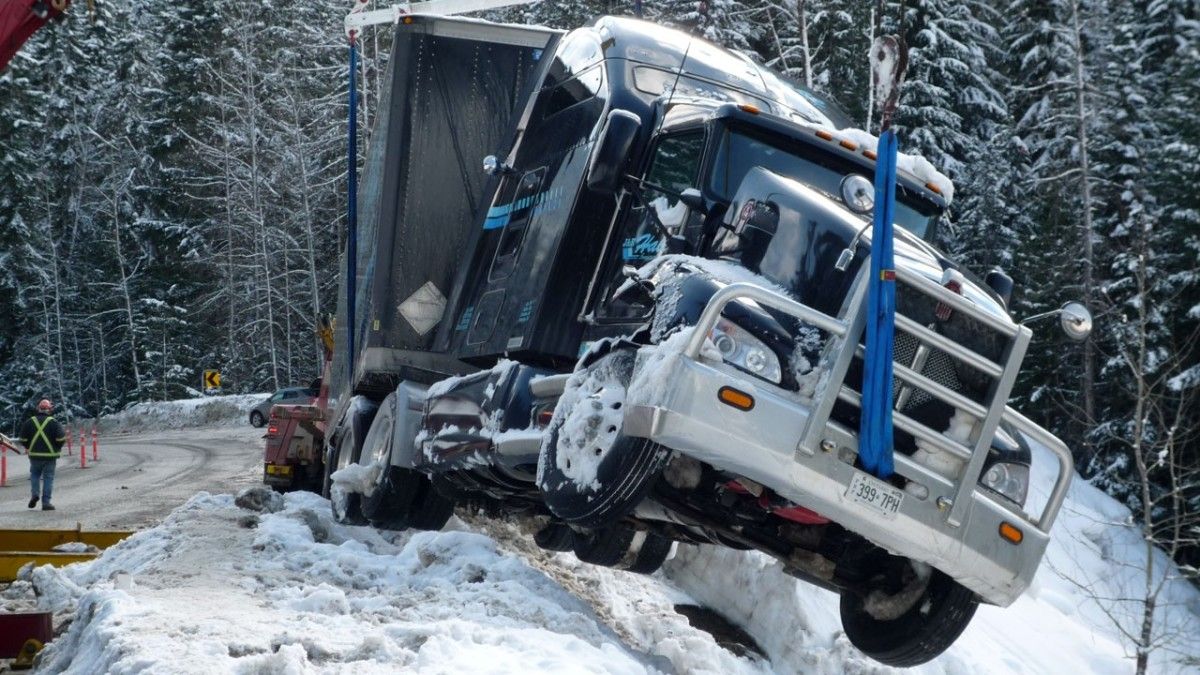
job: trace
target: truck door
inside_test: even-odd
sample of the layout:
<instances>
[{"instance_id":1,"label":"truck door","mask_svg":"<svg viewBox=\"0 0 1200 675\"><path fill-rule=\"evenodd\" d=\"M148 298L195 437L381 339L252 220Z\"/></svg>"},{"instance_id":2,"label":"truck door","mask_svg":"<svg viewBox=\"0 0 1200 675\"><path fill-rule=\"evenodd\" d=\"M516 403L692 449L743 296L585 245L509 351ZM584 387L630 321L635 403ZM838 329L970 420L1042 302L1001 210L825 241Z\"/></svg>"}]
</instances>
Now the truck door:
<instances>
[{"instance_id":1,"label":"truck door","mask_svg":"<svg viewBox=\"0 0 1200 675\"><path fill-rule=\"evenodd\" d=\"M619 298L613 298L613 294L626 280L622 270L625 265L641 267L659 255L663 242L649 210L653 211L672 234L684 235L694 242L700 236L694 221L698 220L677 197L649 186L653 184L676 193L695 186L704 146L704 133L698 129L668 134L658 141L645 179L648 184L643 193L649 209L636 203L623 215L614 244L603 260L602 278L606 280L596 318L611 322L641 319L647 315L650 308L646 298L640 293L624 294Z\"/></svg>"}]
</instances>

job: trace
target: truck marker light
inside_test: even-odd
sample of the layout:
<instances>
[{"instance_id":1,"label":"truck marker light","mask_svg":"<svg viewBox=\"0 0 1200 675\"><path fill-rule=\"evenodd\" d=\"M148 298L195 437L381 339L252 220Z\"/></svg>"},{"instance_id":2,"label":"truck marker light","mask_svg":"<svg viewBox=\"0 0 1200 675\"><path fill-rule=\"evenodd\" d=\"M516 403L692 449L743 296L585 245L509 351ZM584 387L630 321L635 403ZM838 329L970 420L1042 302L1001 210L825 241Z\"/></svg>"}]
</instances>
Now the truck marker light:
<instances>
[{"instance_id":1,"label":"truck marker light","mask_svg":"<svg viewBox=\"0 0 1200 675\"><path fill-rule=\"evenodd\" d=\"M741 104L737 107L743 111L752 114L758 114L761 112L758 107L750 104Z\"/></svg>"},{"instance_id":2,"label":"truck marker light","mask_svg":"<svg viewBox=\"0 0 1200 675\"><path fill-rule=\"evenodd\" d=\"M278 428L273 425L268 427L267 432L268 435L273 435L277 433L278 433Z\"/></svg>"},{"instance_id":3,"label":"truck marker light","mask_svg":"<svg viewBox=\"0 0 1200 675\"><path fill-rule=\"evenodd\" d=\"M718 397L720 401L737 409L744 411L750 411L754 406L755 402L752 396L746 393L725 385L718 392Z\"/></svg>"},{"instance_id":4,"label":"truck marker light","mask_svg":"<svg viewBox=\"0 0 1200 675\"><path fill-rule=\"evenodd\" d=\"M925 187L936 194L942 195L942 191L937 185L932 182L926 182Z\"/></svg>"},{"instance_id":5,"label":"truck marker light","mask_svg":"<svg viewBox=\"0 0 1200 675\"><path fill-rule=\"evenodd\" d=\"M862 154L869 159L873 161L877 159L877 155L874 151L868 150L864 150Z\"/></svg>"},{"instance_id":6,"label":"truck marker light","mask_svg":"<svg viewBox=\"0 0 1200 675\"><path fill-rule=\"evenodd\" d=\"M1023 532L1015 526L1007 522L1002 522L999 527L999 533L1002 538L1015 545L1019 545L1023 540Z\"/></svg>"},{"instance_id":7,"label":"truck marker light","mask_svg":"<svg viewBox=\"0 0 1200 675\"><path fill-rule=\"evenodd\" d=\"M843 139L838 142L840 146L849 150L854 151L858 149L858 144L846 139Z\"/></svg>"},{"instance_id":8,"label":"truck marker light","mask_svg":"<svg viewBox=\"0 0 1200 675\"><path fill-rule=\"evenodd\" d=\"M830 141L834 139L834 135L830 132L823 130L817 130L815 133L817 137L827 141Z\"/></svg>"}]
</instances>

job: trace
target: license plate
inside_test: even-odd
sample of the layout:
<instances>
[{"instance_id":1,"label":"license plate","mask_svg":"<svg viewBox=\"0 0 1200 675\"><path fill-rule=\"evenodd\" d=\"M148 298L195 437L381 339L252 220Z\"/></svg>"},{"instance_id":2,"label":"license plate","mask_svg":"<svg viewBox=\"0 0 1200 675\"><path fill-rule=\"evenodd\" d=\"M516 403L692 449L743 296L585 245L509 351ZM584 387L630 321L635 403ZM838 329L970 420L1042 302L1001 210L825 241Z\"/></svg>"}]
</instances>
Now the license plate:
<instances>
[{"instance_id":1,"label":"license plate","mask_svg":"<svg viewBox=\"0 0 1200 675\"><path fill-rule=\"evenodd\" d=\"M886 518L894 518L897 514L904 495L902 491L891 486L862 472L856 470L846 493L851 500L868 506L877 511Z\"/></svg>"}]
</instances>

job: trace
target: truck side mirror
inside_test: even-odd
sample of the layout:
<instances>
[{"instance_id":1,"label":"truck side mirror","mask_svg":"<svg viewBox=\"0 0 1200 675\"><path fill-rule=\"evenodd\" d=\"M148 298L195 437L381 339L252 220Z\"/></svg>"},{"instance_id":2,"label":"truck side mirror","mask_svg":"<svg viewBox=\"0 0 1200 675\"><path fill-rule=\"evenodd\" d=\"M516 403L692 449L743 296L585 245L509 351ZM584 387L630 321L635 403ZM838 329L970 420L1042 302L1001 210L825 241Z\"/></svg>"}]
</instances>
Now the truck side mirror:
<instances>
[{"instance_id":1,"label":"truck side mirror","mask_svg":"<svg viewBox=\"0 0 1200 675\"><path fill-rule=\"evenodd\" d=\"M1093 319L1089 310L1082 304L1078 302L1068 302L1060 309L1060 326L1069 338L1076 341L1081 341L1087 338L1093 330Z\"/></svg>"},{"instance_id":2,"label":"truck side mirror","mask_svg":"<svg viewBox=\"0 0 1200 675\"><path fill-rule=\"evenodd\" d=\"M505 175L515 173L515 170L501 160L495 155L488 155L483 160L483 169L486 174L490 176Z\"/></svg>"},{"instance_id":3,"label":"truck side mirror","mask_svg":"<svg viewBox=\"0 0 1200 675\"><path fill-rule=\"evenodd\" d=\"M590 190L607 193L614 193L619 187L624 176L624 168L635 140L640 130L641 120L637 115L625 110L615 109L609 112L589 162L587 177L587 186Z\"/></svg>"},{"instance_id":4,"label":"truck side mirror","mask_svg":"<svg viewBox=\"0 0 1200 675\"><path fill-rule=\"evenodd\" d=\"M680 195L680 201L691 210L697 213L707 215L707 206L700 190L693 188L687 188Z\"/></svg>"}]
</instances>

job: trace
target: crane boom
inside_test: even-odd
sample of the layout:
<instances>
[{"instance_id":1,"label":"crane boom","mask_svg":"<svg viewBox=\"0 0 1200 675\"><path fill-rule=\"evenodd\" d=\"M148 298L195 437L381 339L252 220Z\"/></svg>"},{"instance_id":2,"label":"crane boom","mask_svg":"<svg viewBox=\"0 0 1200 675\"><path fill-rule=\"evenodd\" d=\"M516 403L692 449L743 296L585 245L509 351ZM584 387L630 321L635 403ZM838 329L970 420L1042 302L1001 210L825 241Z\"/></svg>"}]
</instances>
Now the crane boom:
<instances>
[{"instance_id":1,"label":"crane boom","mask_svg":"<svg viewBox=\"0 0 1200 675\"><path fill-rule=\"evenodd\" d=\"M64 12L71 0L7 0L0 3L0 70L4 69L22 46L34 33L52 19L56 18Z\"/></svg>"}]
</instances>

